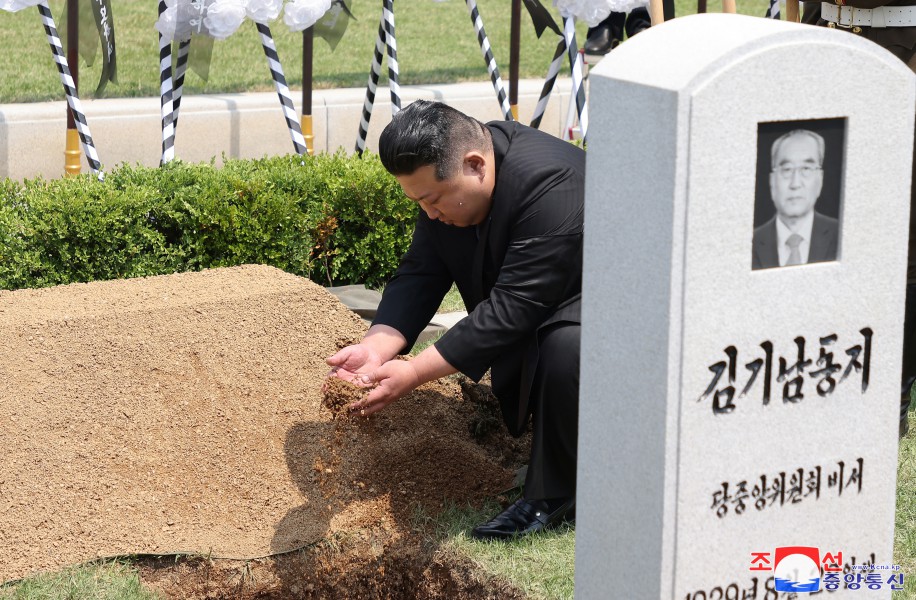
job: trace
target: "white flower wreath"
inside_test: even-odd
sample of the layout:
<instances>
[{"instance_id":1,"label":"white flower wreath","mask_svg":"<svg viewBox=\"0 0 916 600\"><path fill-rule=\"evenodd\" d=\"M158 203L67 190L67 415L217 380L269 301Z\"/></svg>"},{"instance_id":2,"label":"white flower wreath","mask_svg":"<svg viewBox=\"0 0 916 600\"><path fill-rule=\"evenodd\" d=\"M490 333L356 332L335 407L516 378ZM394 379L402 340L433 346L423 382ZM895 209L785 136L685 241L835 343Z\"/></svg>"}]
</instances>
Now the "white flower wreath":
<instances>
[{"instance_id":1,"label":"white flower wreath","mask_svg":"<svg viewBox=\"0 0 916 600\"><path fill-rule=\"evenodd\" d=\"M284 21L293 32L302 31L312 26L331 8L332 0L291 0L286 3L284 11Z\"/></svg>"},{"instance_id":2,"label":"white flower wreath","mask_svg":"<svg viewBox=\"0 0 916 600\"><path fill-rule=\"evenodd\" d=\"M563 18L573 18L584 21L591 27L595 26L610 15L611 9L607 0L554 0L554 5L559 11Z\"/></svg>"},{"instance_id":3,"label":"white flower wreath","mask_svg":"<svg viewBox=\"0 0 916 600\"><path fill-rule=\"evenodd\" d=\"M189 40L192 34L204 34L220 40L227 38L238 30L246 17L258 23L266 24L277 19L281 11L286 7L285 21L294 31L302 30L313 25L331 6L332 0L237 0L165 0L166 9L159 17L155 27L168 40ZM0 6L15 5L25 2L37 3L42 0L0 0Z\"/></svg>"},{"instance_id":4,"label":"white flower wreath","mask_svg":"<svg viewBox=\"0 0 916 600\"><path fill-rule=\"evenodd\" d=\"M284 0L248 0L248 4L246 11L248 18L258 23L266 24L277 19L283 7Z\"/></svg>"},{"instance_id":5,"label":"white flower wreath","mask_svg":"<svg viewBox=\"0 0 916 600\"><path fill-rule=\"evenodd\" d=\"M198 3L182 0L165 0L166 9L159 17L156 24L156 28L164 38L170 41L174 40L187 41L195 30L201 18L201 10Z\"/></svg>"},{"instance_id":6,"label":"white flower wreath","mask_svg":"<svg viewBox=\"0 0 916 600\"><path fill-rule=\"evenodd\" d=\"M43 0L0 0L0 10L3 10L11 12L17 12L25 8L32 7L38 5Z\"/></svg>"},{"instance_id":7,"label":"white flower wreath","mask_svg":"<svg viewBox=\"0 0 916 600\"><path fill-rule=\"evenodd\" d=\"M246 17L247 0L215 0L207 6L206 15L203 20L203 24L211 37L220 40L225 39L237 31Z\"/></svg>"},{"instance_id":8,"label":"white flower wreath","mask_svg":"<svg viewBox=\"0 0 916 600\"><path fill-rule=\"evenodd\" d=\"M572 17L578 20L585 21L590 27L594 27L609 16L611 12L628 12L638 7L648 6L648 0L554 0L554 5L559 11L563 19Z\"/></svg>"}]
</instances>

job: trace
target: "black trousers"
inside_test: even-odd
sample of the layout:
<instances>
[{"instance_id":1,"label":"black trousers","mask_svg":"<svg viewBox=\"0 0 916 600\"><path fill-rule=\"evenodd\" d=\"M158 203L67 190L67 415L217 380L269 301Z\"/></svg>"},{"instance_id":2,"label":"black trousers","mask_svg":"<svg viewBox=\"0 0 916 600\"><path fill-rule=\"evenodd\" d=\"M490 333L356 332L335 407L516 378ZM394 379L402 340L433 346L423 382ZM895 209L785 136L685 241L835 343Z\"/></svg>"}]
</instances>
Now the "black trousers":
<instances>
[{"instance_id":1,"label":"black trousers","mask_svg":"<svg viewBox=\"0 0 916 600\"><path fill-rule=\"evenodd\" d=\"M901 389L901 404L900 417L901 423L905 422L910 404L910 388L916 379L916 284L908 284L906 294L906 307L904 327L903 362Z\"/></svg>"},{"instance_id":2,"label":"black trousers","mask_svg":"<svg viewBox=\"0 0 916 600\"><path fill-rule=\"evenodd\" d=\"M623 40L625 31L628 38L650 27L651 22L647 7L637 7L629 13L617 12L611 12L609 16L595 27L588 30L587 36L590 37L592 32L605 27L609 28L612 39Z\"/></svg>"},{"instance_id":3,"label":"black trousers","mask_svg":"<svg viewBox=\"0 0 916 600\"><path fill-rule=\"evenodd\" d=\"M529 399L528 407L533 419L533 433L530 460L524 488L524 497L529 500L569 497L575 496L578 417L580 347L580 325L576 323L560 322L543 327L538 333L538 356Z\"/></svg>"},{"instance_id":4,"label":"black trousers","mask_svg":"<svg viewBox=\"0 0 916 600\"><path fill-rule=\"evenodd\" d=\"M901 408L900 412L901 432L905 429L910 400L909 390L916 379L916 207L914 203L916 199L916 138L914 138L914 153L911 188L908 259L907 285L904 324L903 347L903 363L901 383Z\"/></svg>"}]
</instances>

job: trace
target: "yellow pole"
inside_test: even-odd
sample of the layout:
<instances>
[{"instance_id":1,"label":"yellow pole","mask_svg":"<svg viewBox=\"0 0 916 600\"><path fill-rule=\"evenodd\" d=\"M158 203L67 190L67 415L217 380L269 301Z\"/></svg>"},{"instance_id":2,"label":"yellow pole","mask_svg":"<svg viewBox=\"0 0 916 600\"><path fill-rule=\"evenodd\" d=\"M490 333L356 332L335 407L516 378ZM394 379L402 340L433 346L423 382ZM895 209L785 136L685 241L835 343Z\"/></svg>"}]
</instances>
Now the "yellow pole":
<instances>
[{"instance_id":1,"label":"yellow pole","mask_svg":"<svg viewBox=\"0 0 916 600\"><path fill-rule=\"evenodd\" d=\"M76 129L66 129L66 136L65 161L65 172L67 176L79 175L81 171L81 155L79 134Z\"/></svg>"},{"instance_id":2,"label":"yellow pole","mask_svg":"<svg viewBox=\"0 0 916 600\"><path fill-rule=\"evenodd\" d=\"M787 15L786 20L792 22L800 22L799 0L786 0L786 5Z\"/></svg>"},{"instance_id":3,"label":"yellow pole","mask_svg":"<svg viewBox=\"0 0 916 600\"><path fill-rule=\"evenodd\" d=\"M314 156L314 145L313 124L312 115L303 114L301 117L301 128L303 136L305 140L308 153L310 156Z\"/></svg>"},{"instance_id":4,"label":"yellow pole","mask_svg":"<svg viewBox=\"0 0 916 600\"><path fill-rule=\"evenodd\" d=\"M518 121L518 92L520 53L520 42L521 0L512 0L511 5L510 36L510 54L509 77L509 98L510 110L513 120Z\"/></svg>"},{"instance_id":5,"label":"yellow pole","mask_svg":"<svg viewBox=\"0 0 916 600\"><path fill-rule=\"evenodd\" d=\"M78 0L70 0L67 5L67 59L75 88L78 89L79 73L78 56L78 38L79 34L78 27L79 18L78 5ZM65 153L65 175L69 176L81 174L81 160L80 141L72 111L66 107L67 123Z\"/></svg>"}]
</instances>

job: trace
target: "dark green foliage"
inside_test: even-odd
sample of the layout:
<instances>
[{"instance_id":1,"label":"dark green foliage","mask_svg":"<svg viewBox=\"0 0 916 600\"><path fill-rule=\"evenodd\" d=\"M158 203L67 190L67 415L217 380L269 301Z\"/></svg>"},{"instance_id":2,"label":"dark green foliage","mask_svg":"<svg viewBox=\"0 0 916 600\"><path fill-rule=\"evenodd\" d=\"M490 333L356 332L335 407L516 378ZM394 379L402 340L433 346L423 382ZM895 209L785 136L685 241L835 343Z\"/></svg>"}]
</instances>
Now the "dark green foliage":
<instances>
[{"instance_id":1,"label":"dark green foliage","mask_svg":"<svg viewBox=\"0 0 916 600\"><path fill-rule=\"evenodd\" d=\"M35 288L75 282L154 275L252 263L268 264L326 285L350 283L382 284L388 279L408 246L417 210L374 155L359 159L341 154L305 158L291 156L252 160L227 160L221 169L209 164L172 163L162 169L122 165L99 182L89 175L51 181L0 181L0 289Z\"/></svg>"}]
</instances>

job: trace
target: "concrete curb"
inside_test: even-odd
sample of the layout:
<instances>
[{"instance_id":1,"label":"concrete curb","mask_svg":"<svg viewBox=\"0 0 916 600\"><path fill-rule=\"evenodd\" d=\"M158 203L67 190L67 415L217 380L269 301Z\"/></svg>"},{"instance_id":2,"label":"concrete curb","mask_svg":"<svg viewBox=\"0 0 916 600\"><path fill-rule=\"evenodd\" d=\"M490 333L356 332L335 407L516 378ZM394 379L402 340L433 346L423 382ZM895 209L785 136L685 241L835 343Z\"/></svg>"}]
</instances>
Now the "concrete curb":
<instances>
[{"instance_id":1,"label":"concrete curb","mask_svg":"<svg viewBox=\"0 0 916 600\"><path fill-rule=\"evenodd\" d=\"M382 295L377 291L368 289L361 285L350 285L325 288L331 293L337 297L344 305L362 318L367 324L371 322L375 314ZM417 339L417 345L435 339L443 334L469 313L463 311L446 313L437 313Z\"/></svg>"},{"instance_id":2,"label":"concrete curb","mask_svg":"<svg viewBox=\"0 0 916 600\"><path fill-rule=\"evenodd\" d=\"M276 93L247 93L183 97L176 137L176 156L187 162L207 162L224 154L231 158L258 158L292 153L293 148ZM40 176L51 179L63 176L66 102L56 102L0 105L0 178L8 177L18 180ZM108 169L122 163L158 166L161 152L160 98L86 100L82 103L103 166ZM354 150L365 93L363 88L315 90L313 97L313 125L316 151ZM483 121L500 120L502 116L491 82L483 82L402 87L402 106L417 99L441 100ZM565 126L571 81L567 78L557 80L540 129L558 136ZM376 151L378 137L391 118L390 94L387 88L378 88L366 146ZM519 84L519 109L522 122L529 122L543 84L541 80L521 80ZM83 172L89 172L83 157Z\"/></svg>"}]
</instances>

